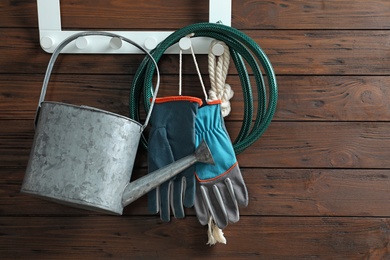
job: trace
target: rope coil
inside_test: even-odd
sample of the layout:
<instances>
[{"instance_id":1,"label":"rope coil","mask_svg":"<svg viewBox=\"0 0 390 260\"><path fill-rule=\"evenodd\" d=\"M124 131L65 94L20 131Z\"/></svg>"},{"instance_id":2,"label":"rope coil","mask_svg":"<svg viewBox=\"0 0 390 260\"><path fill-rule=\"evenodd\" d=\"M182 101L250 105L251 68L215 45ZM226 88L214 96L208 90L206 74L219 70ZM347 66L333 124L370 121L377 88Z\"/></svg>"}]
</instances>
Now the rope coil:
<instances>
[{"instance_id":1,"label":"rope coil","mask_svg":"<svg viewBox=\"0 0 390 260\"><path fill-rule=\"evenodd\" d=\"M209 100L222 100L221 108L223 117L225 117L230 114L231 108L230 102L229 100L233 97L234 93L230 85L226 83L226 79L230 63L230 52L228 47L225 43L221 41L213 40L210 45L210 50L208 56L208 68L211 87L209 91ZM217 58L213 53L212 48L218 44L222 45L224 49L223 55Z\"/></svg>"}]
</instances>

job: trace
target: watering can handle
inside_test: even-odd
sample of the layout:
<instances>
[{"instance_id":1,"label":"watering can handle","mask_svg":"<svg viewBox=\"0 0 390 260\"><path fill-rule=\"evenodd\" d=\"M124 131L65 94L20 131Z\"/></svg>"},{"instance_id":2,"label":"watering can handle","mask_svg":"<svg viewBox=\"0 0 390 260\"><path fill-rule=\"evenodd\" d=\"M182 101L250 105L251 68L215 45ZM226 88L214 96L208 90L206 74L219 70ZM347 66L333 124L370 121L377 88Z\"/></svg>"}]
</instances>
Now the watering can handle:
<instances>
[{"instance_id":1,"label":"watering can handle","mask_svg":"<svg viewBox=\"0 0 390 260\"><path fill-rule=\"evenodd\" d=\"M153 95L152 102L143 126L142 127L141 131L146 127L149 121L158 92L160 83L160 75L157 63L151 54L144 48L138 44L131 40L125 37L112 33L108 32L92 31L83 32L77 33L67 38L57 46L52 55L47 67L42 87L38 105L35 117L35 121L36 121L40 110L41 104L45 99L46 92L49 81L54 64L58 56L63 48L68 44L74 40L80 37L85 36L92 36L90 35L99 36L117 37L122 40L127 42L135 46L144 52L153 62L156 68L157 76L157 80L155 89Z\"/></svg>"}]
</instances>

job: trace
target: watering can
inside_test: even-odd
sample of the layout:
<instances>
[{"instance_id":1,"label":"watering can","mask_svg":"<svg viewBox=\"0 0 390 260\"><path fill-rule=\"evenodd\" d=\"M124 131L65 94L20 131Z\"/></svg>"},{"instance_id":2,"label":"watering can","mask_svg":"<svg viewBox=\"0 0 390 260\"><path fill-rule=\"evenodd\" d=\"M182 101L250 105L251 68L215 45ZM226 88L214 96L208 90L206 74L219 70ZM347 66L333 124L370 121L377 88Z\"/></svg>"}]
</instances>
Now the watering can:
<instances>
[{"instance_id":1,"label":"watering can","mask_svg":"<svg viewBox=\"0 0 390 260\"><path fill-rule=\"evenodd\" d=\"M148 123L159 88L160 79L157 65L152 56L142 47L127 38L109 32L81 32L67 38L54 51L48 65L43 83L35 120L36 126L34 140L21 190L21 192L75 207L111 214L121 215L124 207L192 165L197 162L214 163L206 143L201 144L194 153L143 177L131 182L130 181L139 142L142 132ZM55 60L63 48L79 36L98 35L119 38L134 45L145 52L154 63L157 73L157 81L151 105L144 124L123 116L103 110L86 106L79 106L57 102L45 101L46 91Z\"/></svg>"}]
</instances>

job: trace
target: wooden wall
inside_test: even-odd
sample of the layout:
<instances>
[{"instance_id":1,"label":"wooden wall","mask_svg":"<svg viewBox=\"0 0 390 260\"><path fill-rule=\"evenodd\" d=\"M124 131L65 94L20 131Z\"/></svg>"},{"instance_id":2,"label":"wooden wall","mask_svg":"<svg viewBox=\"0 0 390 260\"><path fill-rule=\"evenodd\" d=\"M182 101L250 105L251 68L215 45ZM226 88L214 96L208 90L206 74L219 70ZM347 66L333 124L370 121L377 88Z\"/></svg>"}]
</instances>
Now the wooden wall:
<instances>
[{"instance_id":1,"label":"wooden wall","mask_svg":"<svg viewBox=\"0 0 390 260\"><path fill-rule=\"evenodd\" d=\"M34 134L33 120L45 69L50 56L40 48L37 24L36 1L2 0L0 4L0 251L0 258L9 259L96 259L105 258L128 259L174 259L195 258L242 259L390 259L390 29L390 2L386 0L315 0L233 1L232 26L241 30L256 40L268 55L276 71L279 88L279 103L273 122L262 138L238 157L250 196L249 206L241 211L241 220L225 229L228 245L207 246L206 228L199 224L192 209L187 210L187 218L164 223L146 211L146 197L127 207L123 216L111 216L71 208L20 194L20 190ZM48 99L77 104L86 104L128 116L128 95L132 76L141 60L142 55L62 55L57 62L48 92ZM61 0L62 20L64 29L147 30L157 29L175 30L188 24L208 21L208 2L187 0L145 1L101 1ZM239 80L233 68L228 79L236 92L232 115L226 118L228 130L233 136L239 130L242 101ZM177 87L177 56L171 55L164 58L161 64L163 75L162 96ZM184 76L189 93L199 86L191 60L187 57ZM145 174L145 152L140 151L134 177ZM201 70L206 73L206 60L200 56Z\"/></svg>"}]
</instances>

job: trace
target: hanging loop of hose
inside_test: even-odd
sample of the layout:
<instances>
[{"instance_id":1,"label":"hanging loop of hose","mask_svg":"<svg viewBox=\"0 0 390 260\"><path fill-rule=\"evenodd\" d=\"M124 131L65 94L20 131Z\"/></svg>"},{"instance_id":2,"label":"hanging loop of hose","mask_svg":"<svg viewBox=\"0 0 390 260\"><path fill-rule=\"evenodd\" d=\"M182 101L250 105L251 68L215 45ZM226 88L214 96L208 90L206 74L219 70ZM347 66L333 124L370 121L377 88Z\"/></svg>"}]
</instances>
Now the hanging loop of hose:
<instances>
[{"instance_id":1,"label":"hanging loop of hose","mask_svg":"<svg viewBox=\"0 0 390 260\"><path fill-rule=\"evenodd\" d=\"M259 139L268 127L274 115L276 108L278 93L276 78L271 63L264 52L255 41L245 34L237 29L220 24L208 23L200 23L187 26L173 33L158 45L151 53L154 59L158 61L169 47L176 43L183 37L190 34L194 37L209 37L224 42L229 48L232 60L237 70L243 92L244 102L244 110L241 128L236 138L233 142L233 146L236 154L241 153ZM139 104L143 93L144 108L148 112L153 89L153 77L155 66L148 57L145 57L138 69L133 80L130 96L130 117L135 120L139 121L140 115ZM251 81L245 64L248 64L255 80L257 96L257 106L254 106ZM145 137L142 137L142 143L147 149L147 142ZM261 68L263 68L267 81L267 89ZM254 107L258 109L254 116Z\"/></svg>"}]
</instances>

